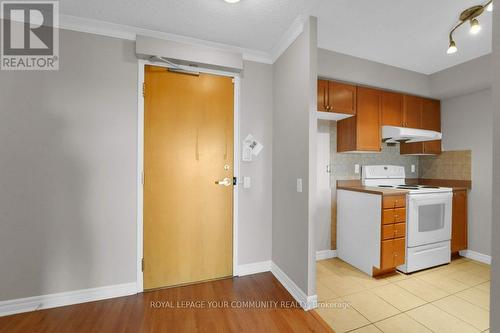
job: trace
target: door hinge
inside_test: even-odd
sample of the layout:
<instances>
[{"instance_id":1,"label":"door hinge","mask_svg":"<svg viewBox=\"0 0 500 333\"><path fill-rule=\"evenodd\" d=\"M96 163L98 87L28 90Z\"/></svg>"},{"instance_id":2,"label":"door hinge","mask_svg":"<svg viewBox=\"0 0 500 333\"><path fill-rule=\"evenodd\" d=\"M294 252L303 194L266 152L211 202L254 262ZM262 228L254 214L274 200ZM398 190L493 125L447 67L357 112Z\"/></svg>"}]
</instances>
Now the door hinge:
<instances>
[{"instance_id":1,"label":"door hinge","mask_svg":"<svg viewBox=\"0 0 500 333\"><path fill-rule=\"evenodd\" d=\"M238 184L237 181L237 177L233 177L233 185L237 185Z\"/></svg>"},{"instance_id":2,"label":"door hinge","mask_svg":"<svg viewBox=\"0 0 500 333\"><path fill-rule=\"evenodd\" d=\"M142 272L144 272L145 266L145 262L144 258L142 258L141 263L141 268Z\"/></svg>"},{"instance_id":3,"label":"door hinge","mask_svg":"<svg viewBox=\"0 0 500 333\"><path fill-rule=\"evenodd\" d=\"M145 96L145 91L146 85L144 81L143 83L142 90L142 94L144 98Z\"/></svg>"}]
</instances>

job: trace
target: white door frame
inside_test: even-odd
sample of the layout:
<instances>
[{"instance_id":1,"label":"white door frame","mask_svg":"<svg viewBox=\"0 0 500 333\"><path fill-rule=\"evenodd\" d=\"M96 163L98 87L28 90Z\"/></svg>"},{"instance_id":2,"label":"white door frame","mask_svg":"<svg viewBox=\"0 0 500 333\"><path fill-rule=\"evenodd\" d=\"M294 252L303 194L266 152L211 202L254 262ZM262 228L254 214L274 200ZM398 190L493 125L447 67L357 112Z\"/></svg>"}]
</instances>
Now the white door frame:
<instances>
[{"instance_id":1,"label":"white door frame","mask_svg":"<svg viewBox=\"0 0 500 333\"><path fill-rule=\"evenodd\" d=\"M143 249L143 181L144 159L144 108L143 85L145 77L145 65L151 65L168 68L173 67L165 63L161 63L144 60L138 60L138 76L137 91L138 97L137 160L137 255L136 259L137 263L136 270L137 274L137 292L144 292L142 267ZM191 72L194 70L198 72L230 77L234 78L234 158L234 177L237 177L239 184L239 136L240 92L240 75L235 73L221 71L203 68L190 68ZM238 186L233 186L233 276L235 276L237 268L238 248ZM190 67L179 66L188 69Z\"/></svg>"}]
</instances>

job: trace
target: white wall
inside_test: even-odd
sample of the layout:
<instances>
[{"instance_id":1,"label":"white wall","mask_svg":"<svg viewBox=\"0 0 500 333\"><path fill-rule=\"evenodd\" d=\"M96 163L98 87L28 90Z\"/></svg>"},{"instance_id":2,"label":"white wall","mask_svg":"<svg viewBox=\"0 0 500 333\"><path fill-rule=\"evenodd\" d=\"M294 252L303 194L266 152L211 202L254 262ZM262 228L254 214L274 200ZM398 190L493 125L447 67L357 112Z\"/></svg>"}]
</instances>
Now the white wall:
<instances>
[{"instance_id":1,"label":"white wall","mask_svg":"<svg viewBox=\"0 0 500 333\"><path fill-rule=\"evenodd\" d=\"M240 136L242 140L250 133L264 145L262 152L250 162L240 162L239 208L239 233L238 240L239 244L238 255L239 264L245 264L271 260L272 205L272 158L273 142L272 138L273 122L273 70L271 65L245 61L243 76L241 83L241 99ZM244 190L242 182L244 176L251 177L251 188Z\"/></svg>"},{"instance_id":2,"label":"white wall","mask_svg":"<svg viewBox=\"0 0 500 333\"><path fill-rule=\"evenodd\" d=\"M448 99L442 101L442 118L443 150L472 150L472 188L469 193L468 205L468 249L491 256L491 239L490 235L492 214L492 156L493 138L492 111L493 113L491 90L487 89L479 92Z\"/></svg>"},{"instance_id":3,"label":"white wall","mask_svg":"<svg viewBox=\"0 0 500 333\"><path fill-rule=\"evenodd\" d=\"M309 206L310 186L310 135L316 136L315 130L310 134L311 96L316 86L316 73L311 71L311 63L317 61L314 57L312 43L316 49L316 20L313 18L313 25L309 20L305 25L304 31L300 35L278 59L274 65L274 107L273 130L273 217L272 240L272 261L307 295L314 293L315 289L314 283L315 277L314 271L310 274L314 264L314 248L311 252L309 247L314 245L314 241L308 241L314 236L310 234ZM296 182L299 177L303 182L303 193L296 192Z\"/></svg>"},{"instance_id":4,"label":"white wall","mask_svg":"<svg viewBox=\"0 0 500 333\"><path fill-rule=\"evenodd\" d=\"M445 99L467 94L474 92L491 88L492 79L491 74L491 55L486 55L435 73L434 73L429 76L430 80L430 88L432 96L439 99Z\"/></svg>"},{"instance_id":5,"label":"white wall","mask_svg":"<svg viewBox=\"0 0 500 333\"><path fill-rule=\"evenodd\" d=\"M423 74L391 66L323 49L318 49L318 76L333 79L391 90L423 96L431 96L430 84L428 75Z\"/></svg>"},{"instance_id":6,"label":"white wall","mask_svg":"<svg viewBox=\"0 0 500 333\"><path fill-rule=\"evenodd\" d=\"M491 314L496 314L500 313L500 221L500 129L500 10L494 10L493 17L493 52L492 59L493 97L493 124L494 128L493 159L493 207L492 240L492 254L493 258L491 292ZM500 316L496 315L490 315L491 326L490 332L500 332Z\"/></svg>"}]
</instances>

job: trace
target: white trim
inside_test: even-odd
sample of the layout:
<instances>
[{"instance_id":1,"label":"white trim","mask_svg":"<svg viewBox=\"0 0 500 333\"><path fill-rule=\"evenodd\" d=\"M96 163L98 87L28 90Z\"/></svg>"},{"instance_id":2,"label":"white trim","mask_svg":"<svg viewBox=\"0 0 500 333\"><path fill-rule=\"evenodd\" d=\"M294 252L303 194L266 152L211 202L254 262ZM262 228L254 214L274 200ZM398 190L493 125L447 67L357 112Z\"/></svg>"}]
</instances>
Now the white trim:
<instances>
[{"instance_id":1,"label":"white trim","mask_svg":"<svg viewBox=\"0 0 500 333\"><path fill-rule=\"evenodd\" d=\"M491 256L487 255L477 252L470 250L462 250L464 251L459 251L459 254L464 257L490 265L492 260Z\"/></svg>"},{"instance_id":2,"label":"white trim","mask_svg":"<svg viewBox=\"0 0 500 333\"><path fill-rule=\"evenodd\" d=\"M136 294L136 282L127 283L102 287L78 290L66 292L44 295L18 299L4 301L0 301L0 317L3 316L26 312L76 304L107 299L111 298L127 296Z\"/></svg>"},{"instance_id":3,"label":"white trim","mask_svg":"<svg viewBox=\"0 0 500 333\"><path fill-rule=\"evenodd\" d=\"M293 280L289 277L272 261L271 272L283 286L293 297L302 307L306 311L313 309L317 307L317 295L308 296L295 284Z\"/></svg>"},{"instance_id":4,"label":"white trim","mask_svg":"<svg viewBox=\"0 0 500 333\"><path fill-rule=\"evenodd\" d=\"M243 276L249 275L271 271L272 263L270 260L268 261L264 261L246 264L235 266L236 267L234 275L242 277Z\"/></svg>"},{"instance_id":5,"label":"white trim","mask_svg":"<svg viewBox=\"0 0 500 333\"><path fill-rule=\"evenodd\" d=\"M207 41L195 38L187 37L175 34L146 29L125 25L67 15L60 15L60 20L59 27L63 29L75 31L122 39L136 41L136 35L142 35L162 39L211 47L237 52L242 54L244 60L259 62L268 64L272 64L271 56L268 52L249 49L237 47L225 44Z\"/></svg>"},{"instance_id":6,"label":"white trim","mask_svg":"<svg viewBox=\"0 0 500 333\"><path fill-rule=\"evenodd\" d=\"M316 261L318 261L337 257L337 251L335 250L322 250L316 252Z\"/></svg>"},{"instance_id":7,"label":"white trim","mask_svg":"<svg viewBox=\"0 0 500 333\"><path fill-rule=\"evenodd\" d=\"M297 38L303 31L306 20L302 15L299 15L292 23L291 25L283 35L280 39L278 43L274 46L270 54L271 63L274 63L286 50Z\"/></svg>"},{"instance_id":8,"label":"white trim","mask_svg":"<svg viewBox=\"0 0 500 333\"><path fill-rule=\"evenodd\" d=\"M142 93L144 78L145 65L154 65L168 68L172 66L164 63L153 62L139 59L138 62L138 79L137 83L138 105L138 111L137 166L137 187L138 191L137 202L137 254L136 258L137 262L136 268L137 284L137 292L143 292L144 288L143 283L142 260L143 256L143 185L142 180L143 176L144 164L144 98ZM239 156L239 141L240 90L241 81L239 74L217 70L195 67L196 72L206 73L223 76L233 77L234 81L234 163L234 176L239 180L240 169ZM238 185L233 186L233 276L237 276L238 250L238 189ZM189 66L179 66L180 68L189 69Z\"/></svg>"}]
</instances>

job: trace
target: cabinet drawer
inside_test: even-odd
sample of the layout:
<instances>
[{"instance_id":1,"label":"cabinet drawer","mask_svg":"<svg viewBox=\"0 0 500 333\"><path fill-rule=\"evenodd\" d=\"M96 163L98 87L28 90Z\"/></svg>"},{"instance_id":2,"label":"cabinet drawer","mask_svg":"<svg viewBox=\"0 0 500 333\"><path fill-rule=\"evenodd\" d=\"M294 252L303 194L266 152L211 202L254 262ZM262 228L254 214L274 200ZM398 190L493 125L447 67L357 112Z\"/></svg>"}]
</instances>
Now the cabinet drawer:
<instances>
[{"instance_id":1,"label":"cabinet drawer","mask_svg":"<svg viewBox=\"0 0 500 333\"><path fill-rule=\"evenodd\" d=\"M396 238L398 239L394 239L394 244L393 248L394 252L394 267L399 266L404 264L405 262L405 248L406 250L405 238Z\"/></svg>"},{"instance_id":2,"label":"cabinet drawer","mask_svg":"<svg viewBox=\"0 0 500 333\"><path fill-rule=\"evenodd\" d=\"M406 246L405 242L405 238L396 238L398 239L385 240L381 242L381 269L387 269L395 267L401 265L405 263L405 250Z\"/></svg>"},{"instance_id":3,"label":"cabinet drawer","mask_svg":"<svg viewBox=\"0 0 500 333\"><path fill-rule=\"evenodd\" d=\"M406 198L405 194L400 196L384 196L383 199L383 207L384 209L397 208L406 207Z\"/></svg>"},{"instance_id":4,"label":"cabinet drawer","mask_svg":"<svg viewBox=\"0 0 500 333\"><path fill-rule=\"evenodd\" d=\"M382 223L385 224L391 224L401 222L405 222L406 220L406 208L398 208L394 209L385 209L383 210Z\"/></svg>"},{"instance_id":5,"label":"cabinet drawer","mask_svg":"<svg viewBox=\"0 0 500 333\"><path fill-rule=\"evenodd\" d=\"M395 238L405 237L406 233L406 223L398 223L394 224L390 224L384 225L382 227L382 240L394 239Z\"/></svg>"}]
</instances>

